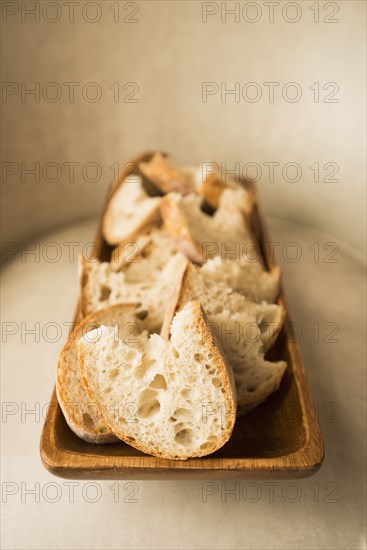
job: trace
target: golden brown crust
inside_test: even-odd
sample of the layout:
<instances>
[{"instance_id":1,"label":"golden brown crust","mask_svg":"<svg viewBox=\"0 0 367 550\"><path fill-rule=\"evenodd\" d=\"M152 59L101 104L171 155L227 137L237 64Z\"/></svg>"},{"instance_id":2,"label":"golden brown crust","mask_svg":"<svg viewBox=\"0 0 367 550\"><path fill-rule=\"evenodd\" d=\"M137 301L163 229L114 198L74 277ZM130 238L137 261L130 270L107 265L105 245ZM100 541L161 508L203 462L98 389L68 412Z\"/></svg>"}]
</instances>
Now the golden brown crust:
<instances>
[{"instance_id":1,"label":"golden brown crust","mask_svg":"<svg viewBox=\"0 0 367 550\"><path fill-rule=\"evenodd\" d=\"M232 430L234 425L236 413L236 393L235 382L233 372L223 353L219 342L212 331L209 328L207 318L199 300L195 299L193 302L195 309L195 320L197 324L197 330L208 347L216 362L217 369L219 369L221 381L226 390L226 414L232 416ZM233 397L230 400L228 396Z\"/></svg>"}]
</instances>

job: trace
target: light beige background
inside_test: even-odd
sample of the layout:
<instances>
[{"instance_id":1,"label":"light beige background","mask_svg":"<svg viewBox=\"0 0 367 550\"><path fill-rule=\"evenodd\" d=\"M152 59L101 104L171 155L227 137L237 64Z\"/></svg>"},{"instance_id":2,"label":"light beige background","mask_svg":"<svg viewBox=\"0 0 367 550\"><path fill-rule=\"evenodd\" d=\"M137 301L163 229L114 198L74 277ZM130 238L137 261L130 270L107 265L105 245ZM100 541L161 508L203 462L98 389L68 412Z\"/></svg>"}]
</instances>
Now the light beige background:
<instances>
[{"instance_id":1,"label":"light beige background","mask_svg":"<svg viewBox=\"0 0 367 550\"><path fill-rule=\"evenodd\" d=\"M112 1L97 2L102 11L102 19L93 25L80 17L81 1L72 24L65 9L58 23L21 21L22 2L14 3L20 10L2 25L2 81L30 87L35 83L98 82L104 94L98 103L87 103L77 91L74 104L65 96L56 103L21 101L20 93L2 100L2 163L24 165L77 162L74 182L69 181L65 167L59 182L21 180L21 173L2 179L2 204L3 242L40 240L41 251L51 242L59 243L63 253L59 263L37 262L33 256L11 262L4 268L2 296L2 322L15 322L19 332L2 344L2 399L22 407L43 406L50 397L56 361L76 299L76 262L69 262L64 242L83 243L91 239L96 221L82 222L100 212L103 198L114 173L108 168L146 148L165 149L187 163L213 159L228 165L271 162L298 162L303 173L300 183L284 182L278 170L274 183L267 181L265 169L259 185L270 222L271 237L282 244L296 240L304 250L302 261L292 264L279 255L292 315L302 328L301 346L326 445L326 462L314 478L296 482L302 498L293 504L283 497L284 481L277 488L274 502L269 502L266 485L259 483L262 496L258 503L221 501L220 494L202 503L202 483L139 482L138 504L114 503L110 483L101 483L102 497L95 505L82 499L83 482L76 490L75 503L69 503L67 486L43 470L37 451L42 422L29 415L23 423L20 411L2 422L3 491L13 482L19 490L2 505L4 549L158 548L199 549L356 549L365 548L365 371L365 314L360 308L365 296L363 261L365 229L364 99L365 89L364 2L337 2L339 24L326 24L321 21L332 10L320 1L320 23L313 23L312 2L297 2L303 13L299 23L286 23L276 7L274 24L268 22L267 7L257 1L264 13L259 23L236 22L230 17L222 24L219 13L202 23L202 1L140 1L137 23L113 23ZM278 88L274 102L221 102L218 94L202 102L202 82L235 83L257 82L266 94L265 82L298 82L303 94L299 103L284 102ZM22 493L39 481L41 492L47 483L60 483L61 500L54 504L27 495L22 503ZM338 103L313 103L310 85L317 83L335 82L339 85ZM308 166L336 162L339 166L338 183L315 183ZM309 248L317 240L321 248L331 240L340 246L337 263L314 262ZM139 103L114 103L110 85L137 82ZM327 322L338 323L338 343L315 343L309 327L317 321L322 329ZM23 333L39 322L41 331L50 322L59 323L65 330L55 343ZM100 164L103 174L96 184L84 180L80 166L92 161ZM328 502L329 490L337 487L336 502ZM129 12L120 2L121 19ZM313 496L318 487L319 501Z\"/></svg>"},{"instance_id":2,"label":"light beige background","mask_svg":"<svg viewBox=\"0 0 367 550\"><path fill-rule=\"evenodd\" d=\"M100 163L103 177L95 184L83 180L81 168L76 169L76 182L69 183L66 166L59 183L50 183L41 178L37 185L29 175L23 184L18 175L9 176L4 188L4 221L7 225L7 240L22 240L56 226L100 212L101 201L112 178L111 164L124 162L143 148L159 148L173 152L183 162L214 160L228 164L258 162L263 168L261 185L267 210L271 215L309 225L329 233L362 255L364 250L365 165L363 161L365 109L364 105L365 85L363 37L365 2L337 2L339 23L323 23L333 9L320 2L320 23L313 22L312 2L298 2L303 14L297 23L288 23L282 14L284 3L274 10L274 23L269 23L268 8L259 1L262 16L257 23L248 23L241 17L238 23L229 14L222 24L220 12L202 21L202 1L139 1L138 23L121 22L132 10L120 1L120 23L113 23L112 1L100 1L101 20L93 24L82 19L82 3L75 11L75 23L68 23L68 10L64 7L60 21L53 24L43 19L56 17L52 8L36 24L30 15L21 23L22 9L14 16L8 15L2 30L3 80L30 87L56 81L64 92L60 101L51 104L42 98L37 104L30 95L22 104L20 93L7 97L3 105L3 161L21 163L30 168L37 160L42 167L49 162ZM235 102L232 95L222 104L219 94L202 101L202 82L223 82L230 90L236 83L257 82L264 94L257 103ZM300 163L303 178L297 183L286 182L277 168L275 183L269 183L263 162ZM108 88L115 83L135 82L139 86L138 103L114 103L113 92ZM329 161L339 165L338 183L314 183L310 166L319 163L322 179L327 174L321 168ZM88 82L98 82L102 91L101 101L89 103L81 97L81 88ZM284 84L297 81L303 96L297 104L285 101L281 94ZM328 81L339 85L338 103L326 103L322 101L334 88L322 89ZM279 82L273 103L268 103L265 82ZM74 103L69 102L65 82L79 82ZM317 81L320 87L320 102L315 104L310 88ZM293 18L295 13L291 8L284 16ZM94 18L92 10L85 12L85 17ZM250 10L247 17L254 18L255 12Z\"/></svg>"}]
</instances>

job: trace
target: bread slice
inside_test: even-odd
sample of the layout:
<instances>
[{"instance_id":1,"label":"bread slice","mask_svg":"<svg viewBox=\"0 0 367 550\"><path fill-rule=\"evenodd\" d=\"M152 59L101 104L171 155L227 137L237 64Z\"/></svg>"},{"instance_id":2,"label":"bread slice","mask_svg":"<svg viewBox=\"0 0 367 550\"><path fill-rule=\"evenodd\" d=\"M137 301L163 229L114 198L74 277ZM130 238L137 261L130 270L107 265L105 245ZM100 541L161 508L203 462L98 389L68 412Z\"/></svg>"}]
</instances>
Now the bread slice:
<instances>
[{"instance_id":1,"label":"bread slice","mask_svg":"<svg viewBox=\"0 0 367 550\"><path fill-rule=\"evenodd\" d=\"M199 268L187 262L186 268L182 272L182 277L177 279L166 314L162 328L161 335L166 338L169 333L171 321L176 312L181 310L188 301L200 298L203 307L208 317L209 326L219 340L225 356L233 370L236 384L238 408L239 415L252 408L264 400L273 392L278 389L287 365L284 361L274 362L266 361L264 357L265 352L274 342L284 318L284 309L274 304L270 305L265 303L259 304L251 303L242 296L220 283L215 285L207 283L201 275Z\"/></svg>"},{"instance_id":2,"label":"bread slice","mask_svg":"<svg viewBox=\"0 0 367 550\"><path fill-rule=\"evenodd\" d=\"M74 329L60 354L57 367L56 388L58 400L67 423L73 432L79 437L90 443L112 443L118 440L104 422L98 408L94 402L89 399L81 382L77 351L77 343L87 332L106 324L117 327L119 338L130 346L140 349L148 340L148 333L143 331L143 323L136 317L136 304L109 307L94 313L85 319Z\"/></svg>"},{"instance_id":3,"label":"bread slice","mask_svg":"<svg viewBox=\"0 0 367 550\"><path fill-rule=\"evenodd\" d=\"M246 310L253 318L249 326L241 323L241 330L245 331L247 337L251 340L259 340L262 344L262 350L265 354L274 344L282 328L285 316L285 310L282 305L265 303L267 302L256 303L249 300L239 293L234 291L224 283L219 281L214 285L202 276L202 270L187 261L186 265L180 265L175 282L172 288L162 326L161 336L169 337L169 324L174 314L177 310L177 306L198 297L211 321L212 316L224 311L230 316Z\"/></svg>"},{"instance_id":4,"label":"bread slice","mask_svg":"<svg viewBox=\"0 0 367 550\"><path fill-rule=\"evenodd\" d=\"M281 270L277 265L268 273L259 262L250 261L244 258L237 262L229 259L223 261L218 256L207 261L201 268L201 272L205 280L214 284L218 282L224 282L231 288L254 302L260 302L265 301L269 303L274 303L279 295L281 283Z\"/></svg>"},{"instance_id":5,"label":"bread slice","mask_svg":"<svg viewBox=\"0 0 367 550\"><path fill-rule=\"evenodd\" d=\"M83 337L78 344L83 383L90 398L98 403L105 422L120 439L142 451L162 458L183 460L192 457L206 456L224 445L229 438L234 426L236 409L235 392L232 375L215 343L212 335L208 328L199 301L187 304L174 318L171 329L171 342L153 333L144 350L140 351L125 344L120 340L116 342L115 330L107 326L103 328L99 339L90 333Z\"/></svg>"},{"instance_id":6,"label":"bread slice","mask_svg":"<svg viewBox=\"0 0 367 550\"><path fill-rule=\"evenodd\" d=\"M159 208L161 197L150 197L144 189L141 178L138 175L134 174L127 177L113 193L110 199L105 212L102 223L102 228L103 236L109 244L115 244L131 240L140 232L144 229L154 225L160 221L160 212Z\"/></svg>"},{"instance_id":7,"label":"bread slice","mask_svg":"<svg viewBox=\"0 0 367 550\"><path fill-rule=\"evenodd\" d=\"M157 276L165 267L168 261L178 252L171 237L162 227L155 228L148 232L138 236L134 242L124 244L119 246L113 251L111 259L111 267L117 271L124 271L126 282L142 282Z\"/></svg>"},{"instance_id":8,"label":"bread slice","mask_svg":"<svg viewBox=\"0 0 367 550\"><path fill-rule=\"evenodd\" d=\"M166 230L172 237L178 249L192 261L199 264L205 263L209 258L218 256L222 258L233 257L238 258L245 253L248 245L257 247L256 240L252 232L249 221L245 217L240 205L245 199L245 189L234 190L226 189L220 199L219 207L212 217L201 210L201 198L195 194L191 194L184 197L176 193L170 193L163 198L161 204L161 211Z\"/></svg>"},{"instance_id":9,"label":"bread slice","mask_svg":"<svg viewBox=\"0 0 367 550\"><path fill-rule=\"evenodd\" d=\"M163 194L171 192L177 192L183 195L194 192L195 190L195 185L190 176L183 171L171 157L163 156L160 152L156 152L148 162L141 162L139 165L140 172Z\"/></svg>"},{"instance_id":10,"label":"bread slice","mask_svg":"<svg viewBox=\"0 0 367 550\"><path fill-rule=\"evenodd\" d=\"M180 254L175 254L170 259L162 271L157 271L155 276L149 278L148 273L145 281L131 282L124 272L115 272L108 262L91 261L81 258L80 267L81 296L80 300L82 316L85 316L106 306L118 303L139 303L137 314L145 321L147 329L151 332L159 332L163 323L164 313L170 294L172 282L184 265L184 257Z\"/></svg>"}]
</instances>

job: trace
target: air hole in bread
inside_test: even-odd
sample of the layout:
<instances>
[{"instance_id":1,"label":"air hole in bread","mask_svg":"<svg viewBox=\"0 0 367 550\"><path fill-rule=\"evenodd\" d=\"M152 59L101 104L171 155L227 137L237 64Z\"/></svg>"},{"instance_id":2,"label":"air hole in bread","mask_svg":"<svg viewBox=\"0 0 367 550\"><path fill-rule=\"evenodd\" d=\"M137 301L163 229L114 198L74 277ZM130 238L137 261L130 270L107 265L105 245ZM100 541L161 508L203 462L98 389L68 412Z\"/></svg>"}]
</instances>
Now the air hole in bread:
<instances>
[{"instance_id":1,"label":"air hole in bread","mask_svg":"<svg viewBox=\"0 0 367 550\"><path fill-rule=\"evenodd\" d=\"M136 312L136 317L140 320L142 321L145 320L148 315L148 311L146 310L142 310L144 311Z\"/></svg>"},{"instance_id":2,"label":"air hole in bread","mask_svg":"<svg viewBox=\"0 0 367 550\"><path fill-rule=\"evenodd\" d=\"M180 355L176 348L173 347L173 354L175 358L179 358Z\"/></svg>"},{"instance_id":3,"label":"air hole in bread","mask_svg":"<svg viewBox=\"0 0 367 550\"><path fill-rule=\"evenodd\" d=\"M159 399L151 399L151 400L144 402L140 407L138 411L137 416L141 419L146 419L155 417L159 412L160 410L160 404L158 400Z\"/></svg>"},{"instance_id":4,"label":"air hole in bread","mask_svg":"<svg viewBox=\"0 0 367 550\"><path fill-rule=\"evenodd\" d=\"M183 446L188 447L192 446L194 442L194 433L192 429L188 428L184 428L177 433L174 438L176 443Z\"/></svg>"},{"instance_id":5,"label":"air hole in bread","mask_svg":"<svg viewBox=\"0 0 367 550\"><path fill-rule=\"evenodd\" d=\"M139 400L140 405L137 414L139 418L144 419L153 418L159 413L160 409L160 404L156 396L158 394L152 389L147 389L140 393Z\"/></svg>"},{"instance_id":6,"label":"air hole in bread","mask_svg":"<svg viewBox=\"0 0 367 550\"><path fill-rule=\"evenodd\" d=\"M111 371L109 373L109 379L111 380L115 378L119 373L119 369L115 368L116 369L111 369Z\"/></svg>"},{"instance_id":7,"label":"air hole in bread","mask_svg":"<svg viewBox=\"0 0 367 550\"><path fill-rule=\"evenodd\" d=\"M174 417L181 421L186 420L188 420L191 416L191 412L189 409L185 408L178 408L173 412Z\"/></svg>"},{"instance_id":8,"label":"air hole in bread","mask_svg":"<svg viewBox=\"0 0 367 550\"><path fill-rule=\"evenodd\" d=\"M188 399L191 395L192 397L193 391L189 388L183 388L180 393L183 398Z\"/></svg>"},{"instance_id":9,"label":"air hole in bread","mask_svg":"<svg viewBox=\"0 0 367 550\"><path fill-rule=\"evenodd\" d=\"M203 355L204 354L199 353L195 353L197 354L194 354L194 360L197 362L202 363L205 359Z\"/></svg>"},{"instance_id":10,"label":"air hole in bread","mask_svg":"<svg viewBox=\"0 0 367 550\"><path fill-rule=\"evenodd\" d=\"M103 393L106 394L110 393L112 389L111 387L106 387L108 388L104 389Z\"/></svg>"},{"instance_id":11,"label":"air hole in bread","mask_svg":"<svg viewBox=\"0 0 367 550\"><path fill-rule=\"evenodd\" d=\"M105 285L102 285L100 291L100 301L106 301L109 297L111 293L111 288Z\"/></svg>"},{"instance_id":12,"label":"air hole in bread","mask_svg":"<svg viewBox=\"0 0 367 550\"><path fill-rule=\"evenodd\" d=\"M151 382L150 381L149 387L153 388L166 390L167 389L167 385L166 380L163 375L159 374L157 374Z\"/></svg>"},{"instance_id":13,"label":"air hole in bread","mask_svg":"<svg viewBox=\"0 0 367 550\"><path fill-rule=\"evenodd\" d=\"M221 387L221 383L219 378L215 377L213 377L212 380L212 384L216 387L218 388Z\"/></svg>"}]
</instances>

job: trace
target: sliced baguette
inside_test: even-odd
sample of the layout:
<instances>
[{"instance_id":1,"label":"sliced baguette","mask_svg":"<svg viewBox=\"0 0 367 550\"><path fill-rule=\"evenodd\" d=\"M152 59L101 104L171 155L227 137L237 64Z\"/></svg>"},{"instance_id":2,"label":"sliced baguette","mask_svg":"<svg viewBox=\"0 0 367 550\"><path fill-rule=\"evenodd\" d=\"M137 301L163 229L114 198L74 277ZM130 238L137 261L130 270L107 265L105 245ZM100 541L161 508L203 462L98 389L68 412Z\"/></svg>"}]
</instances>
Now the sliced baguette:
<instances>
[{"instance_id":1,"label":"sliced baguette","mask_svg":"<svg viewBox=\"0 0 367 550\"><path fill-rule=\"evenodd\" d=\"M224 282L231 288L255 302L265 301L269 303L274 303L279 295L281 283L281 270L277 265L268 273L260 263L247 260L243 258L238 262L228 259L224 261L218 256L207 261L201 268L201 272L205 280L214 284L218 282Z\"/></svg>"},{"instance_id":2,"label":"sliced baguette","mask_svg":"<svg viewBox=\"0 0 367 550\"><path fill-rule=\"evenodd\" d=\"M66 421L73 432L79 437L90 443L112 443L118 440L104 422L95 402L91 401L88 397L81 382L77 351L77 341L90 331L106 324L117 327L119 338L124 341L130 346L139 348L148 341L148 333L143 331L143 323L136 317L136 308L135 304L109 307L96 312L85 319L74 329L60 354L57 367L56 388L58 400Z\"/></svg>"},{"instance_id":3,"label":"sliced baguette","mask_svg":"<svg viewBox=\"0 0 367 550\"><path fill-rule=\"evenodd\" d=\"M98 403L105 422L118 438L144 452L167 459L184 459L208 455L222 447L230 437L235 421L236 400L232 375L216 345L208 328L199 301L187 304L174 318L171 329L171 342L155 334L151 336L144 350L140 351L115 340L115 330L105 326L98 341L91 335L81 338L78 345L83 383L90 398Z\"/></svg>"},{"instance_id":4,"label":"sliced baguette","mask_svg":"<svg viewBox=\"0 0 367 550\"><path fill-rule=\"evenodd\" d=\"M151 332L159 332L163 323L164 313L170 294L172 282L184 265L184 257L180 254L175 254L170 259L162 271L158 271L155 277L148 278L142 282L130 282L124 272L115 272L108 262L91 261L81 258L80 269L81 299L80 299L82 316L85 316L106 306L118 303L139 303L137 315L145 321L147 329Z\"/></svg>"},{"instance_id":5,"label":"sliced baguette","mask_svg":"<svg viewBox=\"0 0 367 550\"><path fill-rule=\"evenodd\" d=\"M146 192L143 186L141 178L138 175L134 174L127 177L114 192L111 197L108 204L103 218L102 227L103 236L108 243L113 245L131 240L144 229L154 225L160 221L160 212L159 208L161 197L150 197Z\"/></svg>"},{"instance_id":6,"label":"sliced baguette","mask_svg":"<svg viewBox=\"0 0 367 550\"><path fill-rule=\"evenodd\" d=\"M186 269L182 271L182 277L177 279L166 314L162 328L161 335L166 338L169 333L171 321L176 312L181 310L188 301L200 298L203 307L208 317L208 323L218 338L224 354L233 370L236 384L238 408L239 415L262 402L272 393L278 389L287 365L284 361L270 362L264 359L265 352L273 344L283 322L284 316L284 308L273 304L255 304L248 301L242 296L221 284L214 285L206 283L200 272L199 268L187 262ZM276 323L270 325L271 331L267 323Z\"/></svg>"},{"instance_id":7,"label":"sliced baguette","mask_svg":"<svg viewBox=\"0 0 367 550\"><path fill-rule=\"evenodd\" d=\"M139 165L140 172L163 194L171 192L177 192L183 195L194 192L195 188L194 184L190 176L183 171L171 157L163 156L160 152L156 152L148 162L141 162Z\"/></svg>"},{"instance_id":8,"label":"sliced baguette","mask_svg":"<svg viewBox=\"0 0 367 550\"><path fill-rule=\"evenodd\" d=\"M184 197L176 193L170 193L163 198L161 204L161 211L166 230L172 237L178 249L192 261L199 264L205 263L209 258L217 256L224 258L235 255L239 256L245 252L248 245L257 247L256 240L253 234L248 220L239 206L244 199L245 189L234 190L226 189L221 196L219 207L212 217L206 214L201 210L201 198L195 194L191 194Z\"/></svg>"}]
</instances>

